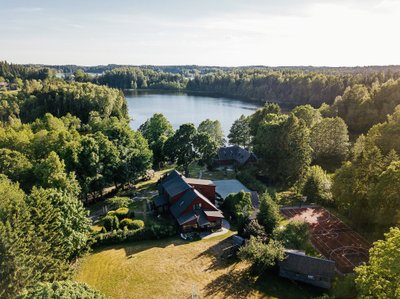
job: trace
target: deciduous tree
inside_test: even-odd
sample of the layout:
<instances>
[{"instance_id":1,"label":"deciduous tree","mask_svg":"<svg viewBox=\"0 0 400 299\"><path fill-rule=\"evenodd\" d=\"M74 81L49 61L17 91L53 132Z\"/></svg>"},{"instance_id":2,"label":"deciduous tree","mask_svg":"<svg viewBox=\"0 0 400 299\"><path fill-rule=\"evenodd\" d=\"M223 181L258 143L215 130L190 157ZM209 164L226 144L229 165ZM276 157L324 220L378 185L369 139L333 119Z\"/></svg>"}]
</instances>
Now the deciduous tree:
<instances>
[{"instance_id":1,"label":"deciduous tree","mask_svg":"<svg viewBox=\"0 0 400 299\"><path fill-rule=\"evenodd\" d=\"M355 280L358 292L359 298L400 298L400 292L400 228L392 228L389 232L385 234L385 239L375 242L369 253L369 261L366 265L362 265L356 268L355 271L357 275Z\"/></svg>"}]
</instances>

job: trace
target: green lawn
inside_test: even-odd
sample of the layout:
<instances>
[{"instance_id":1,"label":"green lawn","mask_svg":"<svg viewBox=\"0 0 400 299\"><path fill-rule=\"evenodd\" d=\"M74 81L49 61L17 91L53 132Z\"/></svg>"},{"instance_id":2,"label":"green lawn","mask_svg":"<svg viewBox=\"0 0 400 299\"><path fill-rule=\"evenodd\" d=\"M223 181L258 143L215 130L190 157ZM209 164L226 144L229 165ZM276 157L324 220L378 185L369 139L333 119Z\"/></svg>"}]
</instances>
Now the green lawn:
<instances>
[{"instance_id":1,"label":"green lawn","mask_svg":"<svg viewBox=\"0 0 400 299\"><path fill-rule=\"evenodd\" d=\"M197 162L196 161L192 163L191 163L189 167L189 177L194 178L199 178L213 180L234 179L236 178L236 175L234 171L219 170L215 169L211 171L207 170L208 169L204 166L199 166Z\"/></svg>"},{"instance_id":2,"label":"green lawn","mask_svg":"<svg viewBox=\"0 0 400 299\"><path fill-rule=\"evenodd\" d=\"M156 171L154 176L151 180L140 182L135 185L137 191L150 190L155 189L155 185L160 178L162 176L166 173L167 173L173 170L175 168L173 167L168 167L161 170L157 171Z\"/></svg>"},{"instance_id":3,"label":"green lawn","mask_svg":"<svg viewBox=\"0 0 400 299\"><path fill-rule=\"evenodd\" d=\"M194 290L203 298L311 298L320 294L315 289L278 278L275 274L268 274L255 278L249 274L248 264L242 262L227 260L220 257L222 251L228 244L225 239L234 232L211 239L189 243L177 238L164 240L140 242L108 247L99 250L79 261L77 272L75 279L81 282L85 282L114 298L189 298Z\"/></svg>"}]
</instances>

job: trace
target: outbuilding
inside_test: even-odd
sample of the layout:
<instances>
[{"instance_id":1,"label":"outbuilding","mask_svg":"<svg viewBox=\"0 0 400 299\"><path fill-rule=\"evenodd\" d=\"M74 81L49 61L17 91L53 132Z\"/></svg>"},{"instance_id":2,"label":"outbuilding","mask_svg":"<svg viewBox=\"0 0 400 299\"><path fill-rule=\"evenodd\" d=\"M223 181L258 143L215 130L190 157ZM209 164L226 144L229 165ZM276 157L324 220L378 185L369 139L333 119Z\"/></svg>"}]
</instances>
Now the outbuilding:
<instances>
[{"instance_id":1,"label":"outbuilding","mask_svg":"<svg viewBox=\"0 0 400 299\"><path fill-rule=\"evenodd\" d=\"M279 262L279 276L293 280L299 281L319 287L329 289L331 286L331 282L335 275L335 261L310 256L306 255L304 251L285 249L286 258L283 261Z\"/></svg>"}]
</instances>

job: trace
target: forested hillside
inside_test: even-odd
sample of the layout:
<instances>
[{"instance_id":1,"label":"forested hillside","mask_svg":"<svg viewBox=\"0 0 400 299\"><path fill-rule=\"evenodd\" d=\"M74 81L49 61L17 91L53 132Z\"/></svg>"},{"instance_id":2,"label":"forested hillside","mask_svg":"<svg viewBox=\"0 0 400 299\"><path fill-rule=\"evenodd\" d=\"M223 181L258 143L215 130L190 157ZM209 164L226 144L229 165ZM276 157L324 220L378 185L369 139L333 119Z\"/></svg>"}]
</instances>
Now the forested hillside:
<instances>
[{"instance_id":1,"label":"forested hillside","mask_svg":"<svg viewBox=\"0 0 400 299\"><path fill-rule=\"evenodd\" d=\"M104 188L112 186L119 188L123 185L134 181L145 173L152 163L152 153L140 132L132 131L129 126L125 99L121 91L89 83L68 82L46 76L42 79L27 80L28 70L23 67L12 67L10 73L23 82L18 89L9 91L5 90L0 91L1 106L0 147L0 291L0 298L14 298L26 288L36 286L35 292L45 292L46 285L38 282L52 282L71 278L72 272L71 263L90 248L90 222L83 204L102 196ZM80 294L97 294L85 285L64 283L52 286L54 293L58 287L61 293L69 288Z\"/></svg>"}]
</instances>

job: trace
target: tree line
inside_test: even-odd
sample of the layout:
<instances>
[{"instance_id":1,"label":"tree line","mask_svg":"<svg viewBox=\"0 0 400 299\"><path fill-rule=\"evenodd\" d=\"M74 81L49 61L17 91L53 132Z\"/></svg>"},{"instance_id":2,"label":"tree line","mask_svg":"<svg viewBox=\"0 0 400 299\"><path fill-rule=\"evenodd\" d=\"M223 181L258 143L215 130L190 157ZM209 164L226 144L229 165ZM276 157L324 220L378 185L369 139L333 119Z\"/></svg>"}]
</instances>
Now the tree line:
<instances>
[{"instance_id":1,"label":"tree line","mask_svg":"<svg viewBox=\"0 0 400 299\"><path fill-rule=\"evenodd\" d=\"M188 79L179 74L156 71L151 69L133 68L117 68L106 72L102 75L94 79L99 84L121 89L152 89L175 90L180 90L185 89Z\"/></svg>"},{"instance_id":2,"label":"tree line","mask_svg":"<svg viewBox=\"0 0 400 299\"><path fill-rule=\"evenodd\" d=\"M128 117L126 102L124 96L121 91L89 83L78 83L74 82L70 83L60 79L48 79L44 80L25 80L17 93L0 93L1 107L1 121L7 121L9 117L15 116L19 118L24 122L31 122L38 118L43 117L47 112L57 117L65 116L68 113L78 117L82 122L87 123L89 119L89 115L91 111L97 111L101 117L116 117L122 119L127 119Z\"/></svg>"},{"instance_id":3,"label":"tree line","mask_svg":"<svg viewBox=\"0 0 400 299\"><path fill-rule=\"evenodd\" d=\"M0 61L0 78L2 78L0 81L6 80L13 83L15 79L31 80L29 79L43 80L54 76L55 72L49 68L44 67L30 66L27 67L22 65L9 63L6 61Z\"/></svg>"},{"instance_id":4,"label":"tree line","mask_svg":"<svg viewBox=\"0 0 400 299\"><path fill-rule=\"evenodd\" d=\"M63 281L72 277L71 263L90 248L90 224L84 204L87 200L102 196L104 188L114 186L120 189L124 184L136 181L151 167L153 154L142 134L130 128L126 108L126 100L119 90L88 83L67 82L56 79L25 80L20 90L1 93L0 162L0 298L14 298L20 295L25 298L34 297L33 292L41 292L50 287L55 291L58 286L66 290L72 288L68 282L50 285L55 281ZM73 285L76 290L97 294L84 285Z\"/></svg>"}]
</instances>

